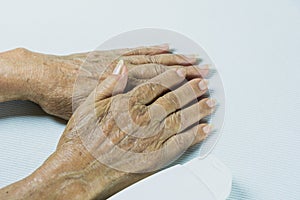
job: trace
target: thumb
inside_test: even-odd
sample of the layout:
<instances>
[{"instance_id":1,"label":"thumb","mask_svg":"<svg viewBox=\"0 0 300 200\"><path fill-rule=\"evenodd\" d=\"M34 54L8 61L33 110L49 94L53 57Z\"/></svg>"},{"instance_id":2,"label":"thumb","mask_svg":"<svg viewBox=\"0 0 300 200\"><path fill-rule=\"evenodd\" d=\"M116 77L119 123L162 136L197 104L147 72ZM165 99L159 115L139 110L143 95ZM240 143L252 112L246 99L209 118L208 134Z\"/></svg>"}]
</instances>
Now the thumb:
<instances>
[{"instance_id":1,"label":"thumb","mask_svg":"<svg viewBox=\"0 0 300 200\"><path fill-rule=\"evenodd\" d=\"M128 79L127 67L125 65L123 60L120 60L116 66L113 72L114 73L110 75L99 84L96 89L96 99L97 101L105 99L123 92L126 86Z\"/></svg>"}]
</instances>

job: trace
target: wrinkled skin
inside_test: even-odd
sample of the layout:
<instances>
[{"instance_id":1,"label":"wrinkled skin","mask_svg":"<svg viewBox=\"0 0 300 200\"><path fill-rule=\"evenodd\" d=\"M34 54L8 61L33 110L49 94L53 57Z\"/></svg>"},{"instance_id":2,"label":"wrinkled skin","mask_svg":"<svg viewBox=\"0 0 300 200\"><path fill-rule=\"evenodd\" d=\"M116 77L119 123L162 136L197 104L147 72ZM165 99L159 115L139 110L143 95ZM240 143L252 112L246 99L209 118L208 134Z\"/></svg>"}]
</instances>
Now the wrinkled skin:
<instances>
[{"instance_id":1,"label":"wrinkled skin","mask_svg":"<svg viewBox=\"0 0 300 200\"><path fill-rule=\"evenodd\" d=\"M117 95L110 98L104 98L110 95L103 95L103 85L98 86L94 91L73 116L77 133L85 146L96 158L108 165L121 171L140 173L145 172L154 171L163 167L175 159L187 148L194 143L195 131L189 134L189 141L185 141L181 145L182 139L169 144L164 142L171 140L174 134L182 132L202 119L213 111L206 102L215 103L207 98L202 99L199 103L197 99L207 92L206 81L202 81L201 83L205 85L205 89L200 89L199 85L201 78L195 78L184 84L186 77L201 77L191 66L181 70L185 75L179 76L175 70L170 70L133 89L132 91L122 95ZM123 79L119 79L113 92L117 93L121 90L119 85L125 85ZM147 153L146 158L140 157L139 153ZM197 142L203 139L203 134L200 138L196 138ZM186 106L190 106L181 111L177 111ZM183 84L180 88L175 89L179 84ZM59 145L64 143L63 138ZM121 160L126 157L125 163ZM171 148L167 145L173 145ZM167 147L162 149L163 145ZM111 152L105 155L107 151ZM130 154L127 152L135 152ZM125 153L120 150L125 150Z\"/></svg>"},{"instance_id":2,"label":"wrinkled skin","mask_svg":"<svg viewBox=\"0 0 300 200\"><path fill-rule=\"evenodd\" d=\"M0 197L7 199L104 199L137 181L149 175L178 157L186 148L204 139L209 131L207 124L196 124L200 119L212 112L213 108L208 107L204 98L199 104L195 99L205 92L197 90L197 84L208 72L207 68L200 69L192 64L197 63L196 59L177 55L169 54L165 48L156 48L141 48L137 50L119 50L78 54L67 56L58 56L39 54L22 49L0 55L0 60L3 65L0 69L0 75L8 74L0 78L0 102L14 99L30 100L37 103L48 113L66 119L75 111L66 128L55 151L40 168L26 178L0 190ZM129 71L122 77L110 75L119 59L123 59ZM185 77L192 81L186 85L173 71L166 76L167 70L185 68ZM168 89L172 88L183 87L177 98L167 93ZM178 112L179 108L193 106L186 112ZM7 61L6 56L15 58L12 62ZM193 120L188 120L187 113L193 113L188 116L193 116ZM74 95L72 112L72 95L74 82ZM140 153L148 153L143 157L139 157ZM12 74L7 73L12 65ZM119 153L119 149L124 150L125 154ZM152 78L164 72L160 77ZM124 94L115 95L124 90ZM113 85L113 90L108 89Z\"/></svg>"},{"instance_id":3,"label":"wrinkled skin","mask_svg":"<svg viewBox=\"0 0 300 200\"><path fill-rule=\"evenodd\" d=\"M201 75L190 66L179 70L169 70L126 93L122 93L126 85L128 77L126 70L122 70L122 75L111 75L94 89L83 104L76 110L68 123L55 152L49 157L41 167L28 177L14 184L0 190L0 195L8 199L39 199L105 199L125 187L145 177L164 166L168 164L182 154L184 150L190 146L203 140L209 132L209 126L205 124L198 124L201 119L213 112L215 104L213 100L205 98L197 101L207 90L206 82L202 80ZM190 77L188 82L184 81ZM120 153L119 149L124 150Z\"/></svg>"},{"instance_id":4,"label":"wrinkled skin","mask_svg":"<svg viewBox=\"0 0 300 200\"><path fill-rule=\"evenodd\" d=\"M187 57L170 53L168 45L160 45L162 46L143 47L132 49L125 49L101 51L97 51L66 56L59 56L42 54L29 51L21 48L0 54L0 102L12 100L30 100L40 105L49 114L65 119L69 119L73 113L97 85L101 81L111 74L118 60L123 59L129 70L128 74L129 78L127 89L128 90L154 77L170 68L179 68L184 66L196 64L198 60L194 57ZM202 71L207 74L207 67Z\"/></svg>"}]
</instances>

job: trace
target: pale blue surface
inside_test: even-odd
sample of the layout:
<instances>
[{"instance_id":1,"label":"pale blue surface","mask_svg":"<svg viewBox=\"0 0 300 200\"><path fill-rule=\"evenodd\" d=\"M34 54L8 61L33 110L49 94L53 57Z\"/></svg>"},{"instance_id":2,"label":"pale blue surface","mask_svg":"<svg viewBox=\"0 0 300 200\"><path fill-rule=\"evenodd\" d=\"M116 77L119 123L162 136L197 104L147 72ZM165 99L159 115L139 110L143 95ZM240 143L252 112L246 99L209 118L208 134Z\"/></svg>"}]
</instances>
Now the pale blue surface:
<instances>
[{"instance_id":1,"label":"pale blue surface","mask_svg":"<svg viewBox=\"0 0 300 200\"><path fill-rule=\"evenodd\" d=\"M154 0L146 3L135 0L129 6L127 1L113 1L104 2L70 3L58 1L40 2L28 1L18 2L10 1L0 7L0 51L22 46L38 51L61 54L91 50L108 38L121 32L143 27L153 27L166 28L181 32L201 44L215 62L222 77L226 91L226 117L223 135L214 152L231 170L233 175L233 190L230 199L265 200L281 199L290 200L300 198L300 128L299 124L300 114L300 59L299 55L300 49L299 39L300 31L300 2L295 0L278 1L264 0L242 1L238 0L218 1L201 0L189 1L162 1ZM4 186L29 174L53 151L64 126L63 124L48 116L27 116L40 111L31 104L12 104L8 107L1 104L1 116L6 112L15 112L29 106L25 116L12 117L0 117L0 186Z\"/></svg>"}]
</instances>

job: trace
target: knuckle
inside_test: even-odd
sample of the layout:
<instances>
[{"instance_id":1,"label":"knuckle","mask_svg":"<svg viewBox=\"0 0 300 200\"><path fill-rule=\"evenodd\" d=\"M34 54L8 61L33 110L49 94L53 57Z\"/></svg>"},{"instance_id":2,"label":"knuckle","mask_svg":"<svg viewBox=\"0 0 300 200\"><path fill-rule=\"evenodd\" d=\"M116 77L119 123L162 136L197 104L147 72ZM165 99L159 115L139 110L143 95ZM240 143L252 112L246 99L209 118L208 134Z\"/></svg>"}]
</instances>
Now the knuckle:
<instances>
[{"instance_id":1,"label":"knuckle","mask_svg":"<svg viewBox=\"0 0 300 200\"><path fill-rule=\"evenodd\" d=\"M154 63L158 63L158 61L157 56L148 56L148 58L149 62Z\"/></svg>"},{"instance_id":2,"label":"knuckle","mask_svg":"<svg viewBox=\"0 0 300 200\"><path fill-rule=\"evenodd\" d=\"M173 133L178 133L181 127L181 116L179 112L177 112L172 114L164 121L165 129L175 132Z\"/></svg>"},{"instance_id":3,"label":"knuckle","mask_svg":"<svg viewBox=\"0 0 300 200\"><path fill-rule=\"evenodd\" d=\"M161 64L156 64L154 67L156 74L158 75L166 71L167 70L165 66Z\"/></svg>"}]
</instances>

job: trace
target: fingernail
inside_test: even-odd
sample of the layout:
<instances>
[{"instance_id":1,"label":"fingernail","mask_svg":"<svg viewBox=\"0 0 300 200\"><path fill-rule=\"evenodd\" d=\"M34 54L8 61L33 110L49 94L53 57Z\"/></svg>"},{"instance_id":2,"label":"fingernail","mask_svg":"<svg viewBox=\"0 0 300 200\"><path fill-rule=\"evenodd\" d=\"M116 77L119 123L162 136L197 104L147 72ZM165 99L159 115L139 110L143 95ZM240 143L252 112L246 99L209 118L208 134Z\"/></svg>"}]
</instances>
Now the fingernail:
<instances>
[{"instance_id":1,"label":"fingernail","mask_svg":"<svg viewBox=\"0 0 300 200\"><path fill-rule=\"evenodd\" d=\"M202 128L202 129L204 133L209 134L211 132L212 128L212 126L211 125L207 125Z\"/></svg>"},{"instance_id":2,"label":"fingernail","mask_svg":"<svg viewBox=\"0 0 300 200\"><path fill-rule=\"evenodd\" d=\"M121 73L122 76L126 76L125 75L128 71L128 70L125 64L123 62Z\"/></svg>"},{"instance_id":3,"label":"fingernail","mask_svg":"<svg viewBox=\"0 0 300 200\"><path fill-rule=\"evenodd\" d=\"M199 82L199 88L202 90L206 90L207 89L208 81L209 80L203 79Z\"/></svg>"},{"instance_id":4,"label":"fingernail","mask_svg":"<svg viewBox=\"0 0 300 200\"><path fill-rule=\"evenodd\" d=\"M124 66L124 61L122 60L120 60L116 66L113 72L113 74L117 75L121 74L122 71L123 73L124 68L123 70Z\"/></svg>"},{"instance_id":5,"label":"fingernail","mask_svg":"<svg viewBox=\"0 0 300 200\"><path fill-rule=\"evenodd\" d=\"M178 76L183 77L185 77L185 73L186 73L184 69L179 69L175 72L177 72Z\"/></svg>"},{"instance_id":6,"label":"fingernail","mask_svg":"<svg viewBox=\"0 0 300 200\"><path fill-rule=\"evenodd\" d=\"M213 108L216 104L216 101L214 99L210 99L206 101L206 103L209 107Z\"/></svg>"}]
</instances>

